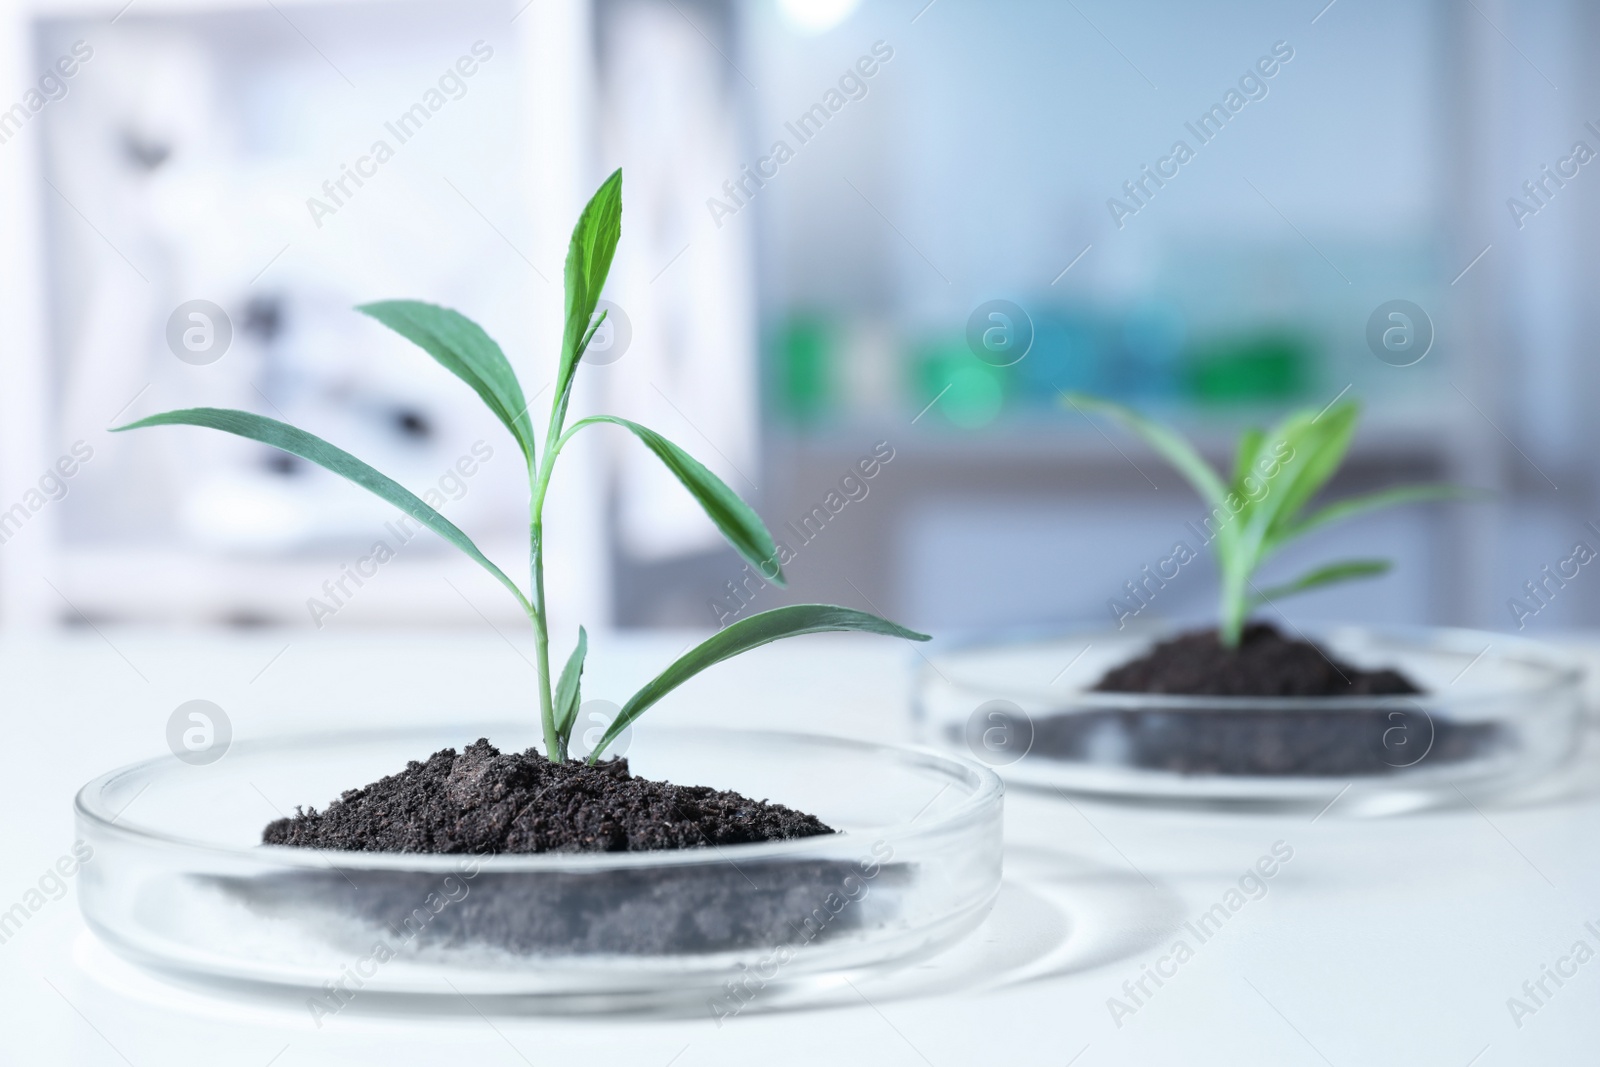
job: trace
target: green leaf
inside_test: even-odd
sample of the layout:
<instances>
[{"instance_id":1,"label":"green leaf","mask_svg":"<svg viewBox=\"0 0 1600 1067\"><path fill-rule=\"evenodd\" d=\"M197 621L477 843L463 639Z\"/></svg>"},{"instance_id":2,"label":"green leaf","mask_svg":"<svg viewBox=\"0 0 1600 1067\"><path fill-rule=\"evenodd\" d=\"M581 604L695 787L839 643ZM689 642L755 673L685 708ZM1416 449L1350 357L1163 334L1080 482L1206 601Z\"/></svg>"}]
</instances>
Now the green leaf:
<instances>
[{"instance_id":1,"label":"green leaf","mask_svg":"<svg viewBox=\"0 0 1600 1067\"><path fill-rule=\"evenodd\" d=\"M603 736L590 758L593 763L601 751L645 711L673 690L708 667L746 651L780 639L805 634L833 631L858 631L925 642L929 637L868 613L833 605L803 604L774 609L731 624L685 654L637 692L624 706Z\"/></svg>"},{"instance_id":2,"label":"green leaf","mask_svg":"<svg viewBox=\"0 0 1600 1067\"><path fill-rule=\"evenodd\" d=\"M1388 560L1371 559L1347 561L1331 564L1315 569L1293 581L1255 592L1251 599L1252 606L1268 603L1291 595L1339 582L1382 575L1391 569L1391 564Z\"/></svg>"},{"instance_id":3,"label":"green leaf","mask_svg":"<svg viewBox=\"0 0 1600 1067\"><path fill-rule=\"evenodd\" d=\"M786 584L772 536L758 515L724 482L686 452L653 430L628 420L613 416L593 416L576 422L567 436L588 425L607 423L625 427L643 442L667 467L697 501L717 528L743 558L758 570L763 578L781 587Z\"/></svg>"},{"instance_id":4,"label":"green leaf","mask_svg":"<svg viewBox=\"0 0 1600 1067\"><path fill-rule=\"evenodd\" d=\"M1410 503L1460 499L1473 495L1470 490L1450 485L1418 485L1393 488L1346 499L1329 504L1293 525L1282 534L1283 541L1298 537L1314 529L1350 518L1369 511Z\"/></svg>"},{"instance_id":5,"label":"green leaf","mask_svg":"<svg viewBox=\"0 0 1600 1067\"><path fill-rule=\"evenodd\" d=\"M1186 478L1208 505L1213 508L1223 506L1228 490L1216 472L1182 436L1122 405L1080 393L1063 394L1064 401L1082 414L1094 412L1109 415L1140 436Z\"/></svg>"},{"instance_id":6,"label":"green leaf","mask_svg":"<svg viewBox=\"0 0 1600 1067\"><path fill-rule=\"evenodd\" d=\"M1315 410L1307 408L1294 412L1271 429L1267 438L1276 454L1285 454L1289 457L1279 461L1277 473L1265 483L1265 491L1245 516L1234 547L1239 556L1238 564L1248 576L1283 543L1282 534L1307 499L1306 488L1314 493L1334 472L1343 456L1343 447L1329 447L1338 444L1338 432L1343 428L1345 444L1353 422L1345 421L1352 413L1346 405L1331 410L1334 417L1323 423ZM1287 446L1287 453L1279 453L1281 446Z\"/></svg>"},{"instance_id":7,"label":"green leaf","mask_svg":"<svg viewBox=\"0 0 1600 1067\"><path fill-rule=\"evenodd\" d=\"M555 696L554 714L556 731L563 743L567 740L581 703L580 682L587 651L586 631L580 625L577 643L560 676Z\"/></svg>"},{"instance_id":8,"label":"green leaf","mask_svg":"<svg viewBox=\"0 0 1600 1067\"><path fill-rule=\"evenodd\" d=\"M1318 417L1306 419L1304 412L1290 420L1295 425L1277 436L1287 437L1297 453L1282 473L1289 476L1284 484L1273 487L1279 498L1272 509L1273 517L1267 531L1269 540L1288 528L1301 509L1322 489L1344 461L1361 409L1356 401L1347 401L1327 410Z\"/></svg>"},{"instance_id":9,"label":"green leaf","mask_svg":"<svg viewBox=\"0 0 1600 1067\"><path fill-rule=\"evenodd\" d=\"M514 583L478 549L465 533L406 488L347 452L307 432L282 422L244 411L214 408L194 408L160 413L117 428L114 432L161 425L187 425L211 428L268 444L317 464L369 490L446 539L476 561L511 591L525 610L529 610L528 602Z\"/></svg>"},{"instance_id":10,"label":"green leaf","mask_svg":"<svg viewBox=\"0 0 1600 1067\"><path fill-rule=\"evenodd\" d=\"M1254 472L1254 465L1259 454L1261 446L1265 439L1264 431L1257 428L1249 428L1242 432L1236 454L1232 484L1234 490L1242 493L1245 479Z\"/></svg>"},{"instance_id":11,"label":"green leaf","mask_svg":"<svg viewBox=\"0 0 1600 1067\"><path fill-rule=\"evenodd\" d=\"M565 298L565 327L552 414L551 432L558 433L562 424L575 371L595 327L591 321L610 268L620 235L622 173L619 167L599 188L587 204L571 236L564 272Z\"/></svg>"},{"instance_id":12,"label":"green leaf","mask_svg":"<svg viewBox=\"0 0 1600 1067\"><path fill-rule=\"evenodd\" d=\"M455 311L423 302L399 300L362 304L356 308L424 349L438 362L470 386L511 433L531 466L535 452L535 435L523 393L515 373L499 346L474 322Z\"/></svg>"}]
</instances>

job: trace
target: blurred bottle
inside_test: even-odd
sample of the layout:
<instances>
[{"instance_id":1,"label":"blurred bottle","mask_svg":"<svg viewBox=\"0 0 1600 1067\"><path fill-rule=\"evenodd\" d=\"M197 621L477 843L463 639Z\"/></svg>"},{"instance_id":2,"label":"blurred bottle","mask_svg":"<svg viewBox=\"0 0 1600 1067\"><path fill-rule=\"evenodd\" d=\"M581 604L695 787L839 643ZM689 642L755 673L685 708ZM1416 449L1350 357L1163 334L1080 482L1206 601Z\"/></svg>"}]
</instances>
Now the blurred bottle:
<instances>
[{"instance_id":1,"label":"blurred bottle","mask_svg":"<svg viewBox=\"0 0 1600 1067\"><path fill-rule=\"evenodd\" d=\"M1286 327L1270 327L1212 339L1193 347L1185 357L1184 392L1201 404L1282 403L1304 398L1315 379L1315 348L1307 337Z\"/></svg>"}]
</instances>

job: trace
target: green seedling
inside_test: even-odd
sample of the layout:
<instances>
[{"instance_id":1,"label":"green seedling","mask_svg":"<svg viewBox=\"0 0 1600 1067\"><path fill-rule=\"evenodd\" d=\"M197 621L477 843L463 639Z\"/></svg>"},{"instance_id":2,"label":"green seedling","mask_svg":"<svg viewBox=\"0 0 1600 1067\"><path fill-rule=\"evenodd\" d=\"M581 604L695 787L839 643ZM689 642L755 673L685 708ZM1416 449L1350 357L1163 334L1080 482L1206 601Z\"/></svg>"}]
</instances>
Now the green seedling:
<instances>
[{"instance_id":1,"label":"green seedling","mask_svg":"<svg viewBox=\"0 0 1600 1067\"><path fill-rule=\"evenodd\" d=\"M415 301L386 301L357 308L414 343L475 391L515 440L529 472L530 590L526 594L453 523L397 482L342 449L291 425L237 409L199 408L172 411L140 419L117 430L169 425L207 427L262 442L317 464L376 494L446 539L483 567L510 592L532 622L537 655L538 695L545 751L552 760L565 760L580 704L581 679L587 652L587 634L580 626L574 648L553 687L545 587L544 505L556 461L573 436L588 428L608 424L626 429L665 464L739 554L775 584L784 585L777 547L761 519L717 476L675 444L645 426L612 415L595 416L564 426L577 368L605 314L594 315L620 235L622 174L618 169L601 186L585 208L573 232L565 265L565 326L542 452L520 383L502 350L478 325L453 310ZM735 655L782 638L826 631L859 631L920 641L928 637L874 615L834 605L802 604L774 609L731 624L680 657L630 698L589 755L591 764L642 713L702 670Z\"/></svg>"},{"instance_id":2,"label":"green seedling","mask_svg":"<svg viewBox=\"0 0 1600 1067\"><path fill-rule=\"evenodd\" d=\"M1408 503L1459 497L1463 491L1448 485L1402 486L1334 502L1308 514L1307 506L1343 463L1359 417L1359 403L1347 400L1320 411L1311 407L1292 412L1269 431L1252 428L1241 434L1231 475L1214 470L1184 436L1124 406L1083 394L1066 395L1065 403L1083 413L1105 413L1141 437L1188 481L1212 511L1206 525L1211 529L1221 580L1219 636L1224 647L1237 647L1249 613L1266 602L1344 581L1386 574L1392 563L1381 559L1357 559L1326 564L1284 584L1260 590L1253 580L1257 570L1280 548L1308 532L1368 511Z\"/></svg>"}]
</instances>

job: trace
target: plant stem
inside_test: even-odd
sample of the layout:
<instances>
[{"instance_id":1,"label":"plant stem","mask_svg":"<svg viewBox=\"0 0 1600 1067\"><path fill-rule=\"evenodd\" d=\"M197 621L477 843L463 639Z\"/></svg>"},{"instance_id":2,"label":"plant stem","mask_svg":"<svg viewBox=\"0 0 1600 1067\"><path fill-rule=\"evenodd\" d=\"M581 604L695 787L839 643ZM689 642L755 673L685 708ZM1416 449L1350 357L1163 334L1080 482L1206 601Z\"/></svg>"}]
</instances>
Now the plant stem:
<instances>
[{"instance_id":1,"label":"plant stem","mask_svg":"<svg viewBox=\"0 0 1600 1067\"><path fill-rule=\"evenodd\" d=\"M548 620L543 570L542 511L555 461L565 443L588 420L583 420L563 434L562 430L571 388L571 378L589 342L605 317L603 312L599 320L592 323L582 338L572 359L563 363L568 369L565 383L560 383L551 404L551 412L546 434L546 450L536 472L530 464L530 553L532 606L530 613L535 629L541 720L547 759L559 762L566 761L568 737L556 730L550 666Z\"/></svg>"},{"instance_id":2,"label":"plant stem","mask_svg":"<svg viewBox=\"0 0 1600 1067\"><path fill-rule=\"evenodd\" d=\"M532 471L530 507L530 561L532 573L533 606L530 613L535 629L541 719L548 758L558 761L566 760L568 737L558 734L555 724L549 651L548 616L545 595L543 569L542 512L555 462L566 442L592 420L581 421L556 437L554 423L547 439L545 455L536 475Z\"/></svg>"},{"instance_id":3,"label":"plant stem","mask_svg":"<svg viewBox=\"0 0 1600 1067\"><path fill-rule=\"evenodd\" d=\"M1223 646L1229 649L1237 648L1241 640L1243 625L1249 609L1245 593L1248 571L1235 567L1226 567L1222 576L1221 603L1219 635Z\"/></svg>"},{"instance_id":4,"label":"plant stem","mask_svg":"<svg viewBox=\"0 0 1600 1067\"><path fill-rule=\"evenodd\" d=\"M542 520L543 488L548 479L549 455L536 476L530 469L530 556L532 601L529 613L535 629L538 682L541 722L547 758L556 761L564 760L565 752L555 728L554 709L550 680L549 637L542 562Z\"/></svg>"}]
</instances>

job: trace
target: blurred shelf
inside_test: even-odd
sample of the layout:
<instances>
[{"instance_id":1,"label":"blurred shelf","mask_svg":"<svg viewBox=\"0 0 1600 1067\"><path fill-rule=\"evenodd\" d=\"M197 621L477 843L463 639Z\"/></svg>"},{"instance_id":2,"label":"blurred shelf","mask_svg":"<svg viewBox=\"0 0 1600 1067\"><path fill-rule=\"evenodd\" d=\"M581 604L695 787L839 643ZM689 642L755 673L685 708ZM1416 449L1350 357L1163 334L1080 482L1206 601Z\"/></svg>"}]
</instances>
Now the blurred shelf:
<instances>
[{"instance_id":1,"label":"blurred shelf","mask_svg":"<svg viewBox=\"0 0 1600 1067\"><path fill-rule=\"evenodd\" d=\"M1160 466L1145 444L1101 420L1092 425L1079 418L1066 419L1054 415L1010 417L977 429L965 429L922 419L914 426L895 418L846 420L806 428L774 427L766 439L774 454L803 462L867 450L875 442L888 440L898 455L910 455L920 462L949 462L956 465L1038 463L1091 470L1147 459ZM1349 463L1354 466L1434 467L1454 470L1460 435L1471 430L1460 419L1432 405L1374 411L1362 420L1351 447ZM1240 427L1265 424L1282 415L1282 408L1220 412L1200 419L1186 414L1170 422L1216 464L1230 465Z\"/></svg>"}]
</instances>

